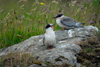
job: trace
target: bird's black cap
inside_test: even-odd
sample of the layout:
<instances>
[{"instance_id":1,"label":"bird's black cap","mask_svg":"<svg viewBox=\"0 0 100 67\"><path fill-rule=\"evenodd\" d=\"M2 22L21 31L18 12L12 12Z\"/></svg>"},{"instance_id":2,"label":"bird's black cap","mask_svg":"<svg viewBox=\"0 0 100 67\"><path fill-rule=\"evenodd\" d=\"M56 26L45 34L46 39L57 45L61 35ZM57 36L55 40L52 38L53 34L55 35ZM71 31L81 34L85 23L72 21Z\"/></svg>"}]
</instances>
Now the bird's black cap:
<instances>
[{"instance_id":1,"label":"bird's black cap","mask_svg":"<svg viewBox=\"0 0 100 67\"><path fill-rule=\"evenodd\" d=\"M45 28L47 29L48 28L54 25L52 24L47 24Z\"/></svg>"},{"instance_id":2,"label":"bird's black cap","mask_svg":"<svg viewBox=\"0 0 100 67\"><path fill-rule=\"evenodd\" d=\"M63 15L65 14L58 14L54 17L52 18L57 18L62 16Z\"/></svg>"}]
</instances>

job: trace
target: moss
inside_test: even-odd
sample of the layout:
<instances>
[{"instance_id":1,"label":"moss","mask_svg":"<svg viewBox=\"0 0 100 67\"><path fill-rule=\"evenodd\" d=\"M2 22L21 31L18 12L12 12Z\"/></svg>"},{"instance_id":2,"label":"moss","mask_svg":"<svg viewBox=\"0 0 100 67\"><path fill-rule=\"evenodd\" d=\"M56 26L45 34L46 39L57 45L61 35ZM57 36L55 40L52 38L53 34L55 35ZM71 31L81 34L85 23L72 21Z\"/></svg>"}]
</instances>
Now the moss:
<instances>
[{"instance_id":1,"label":"moss","mask_svg":"<svg viewBox=\"0 0 100 67\"><path fill-rule=\"evenodd\" d=\"M41 65L41 62L40 61L37 61L33 63L36 64Z\"/></svg>"},{"instance_id":2,"label":"moss","mask_svg":"<svg viewBox=\"0 0 100 67\"><path fill-rule=\"evenodd\" d=\"M63 61L59 58L56 58L55 61Z\"/></svg>"},{"instance_id":3,"label":"moss","mask_svg":"<svg viewBox=\"0 0 100 67\"><path fill-rule=\"evenodd\" d=\"M89 38L85 40L78 44L82 47L82 49L78 55L78 62L82 64L87 66L88 67L99 67L99 65L100 61L97 59L100 59L100 57L97 56L100 56L100 48L99 50L100 42L100 35L97 34L97 35L89 37Z\"/></svg>"},{"instance_id":4,"label":"moss","mask_svg":"<svg viewBox=\"0 0 100 67\"><path fill-rule=\"evenodd\" d=\"M86 48L86 50L85 48L86 52L94 52L94 49L90 48Z\"/></svg>"},{"instance_id":5,"label":"moss","mask_svg":"<svg viewBox=\"0 0 100 67\"><path fill-rule=\"evenodd\" d=\"M0 67L8 67L6 66L13 67L26 67L35 63L37 62L34 62L38 60L34 59L35 58L30 55L31 54L26 53L28 54L20 53L11 53L7 55L6 55L2 57L1 56L0 63ZM40 62L37 63L40 64Z\"/></svg>"},{"instance_id":6,"label":"moss","mask_svg":"<svg viewBox=\"0 0 100 67\"><path fill-rule=\"evenodd\" d=\"M92 62L88 60L84 60L84 63L81 65L86 65L91 63Z\"/></svg>"},{"instance_id":7,"label":"moss","mask_svg":"<svg viewBox=\"0 0 100 67\"><path fill-rule=\"evenodd\" d=\"M66 59L68 59L63 56L61 56L57 58L56 57L55 61L62 61L61 58Z\"/></svg>"},{"instance_id":8,"label":"moss","mask_svg":"<svg viewBox=\"0 0 100 67\"><path fill-rule=\"evenodd\" d=\"M45 62L45 64L51 67L55 66L53 64L49 62Z\"/></svg>"}]
</instances>

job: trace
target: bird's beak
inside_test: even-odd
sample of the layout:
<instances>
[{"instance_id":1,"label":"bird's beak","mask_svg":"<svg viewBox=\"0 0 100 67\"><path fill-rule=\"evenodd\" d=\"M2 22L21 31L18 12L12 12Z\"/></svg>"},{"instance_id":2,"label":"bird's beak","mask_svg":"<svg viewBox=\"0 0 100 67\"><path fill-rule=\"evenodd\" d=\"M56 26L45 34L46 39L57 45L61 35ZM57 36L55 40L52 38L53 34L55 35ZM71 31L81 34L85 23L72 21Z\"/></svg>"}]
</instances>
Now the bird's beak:
<instances>
[{"instance_id":1,"label":"bird's beak","mask_svg":"<svg viewBox=\"0 0 100 67\"><path fill-rule=\"evenodd\" d=\"M54 26L50 27L53 28L53 27Z\"/></svg>"},{"instance_id":2,"label":"bird's beak","mask_svg":"<svg viewBox=\"0 0 100 67\"><path fill-rule=\"evenodd\" d=\"M52 26L51 26L51 28L56 28Z\"/></svg>"}]
</instances>

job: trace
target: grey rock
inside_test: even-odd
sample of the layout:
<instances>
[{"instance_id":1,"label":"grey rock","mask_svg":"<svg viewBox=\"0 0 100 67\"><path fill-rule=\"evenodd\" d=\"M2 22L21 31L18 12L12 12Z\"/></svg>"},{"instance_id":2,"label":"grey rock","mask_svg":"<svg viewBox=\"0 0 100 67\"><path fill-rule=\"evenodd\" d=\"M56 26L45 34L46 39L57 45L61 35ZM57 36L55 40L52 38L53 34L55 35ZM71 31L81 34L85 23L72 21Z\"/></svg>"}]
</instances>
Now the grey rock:
<instances>
[{"instance_id":1,"label":"grey rock","mask_svg":"<svg viewBox=\"0 0 100 67\"><path fill-rule=\"evenodd\" d=\"M48 62L53 64L60 65L67 63L72 65L76 65L77 63L77 56L76 58L77 52L78 54L81 49L81 48L78 44L77 46L77 42L83 41L84 40L91 36L95 36L95 33L93 32L98 32L98 28L97 28L93 26L85 26L82 28L78 28L67 30L63 30L55 31L56 35L57 43L55 48L49 50L45 49L45 46L43 46L43 41L42 43L43 35L33 36L26 40L18 44L16 44L7 48L1 49L0 50L0 56L7 55L5 54L18 52L29 53L34 57L38 57L37 60L41 60L44 62L42 63ZM80 66L78 63L77 67Z\"/></svg>"},{"instance_id":2,"label":"grey rock","mask_svg":"<svg viewBox=\"0 0 100 67\"><path fill-rule=\"evenodd\" d=\"M78 63L77 62L76 67L87 67L84 65L80 65L82 64Z\"/></svg>"},{"instance_id":3,"label":"grey rock","mask_svg":"<svg viewBox=\"0 0 100 67\"><path fill-rule=\"evenodd\" d=\"M30 66L28 67L42 67L40 65L34 64Z\"/></svg>"}]
</instances>

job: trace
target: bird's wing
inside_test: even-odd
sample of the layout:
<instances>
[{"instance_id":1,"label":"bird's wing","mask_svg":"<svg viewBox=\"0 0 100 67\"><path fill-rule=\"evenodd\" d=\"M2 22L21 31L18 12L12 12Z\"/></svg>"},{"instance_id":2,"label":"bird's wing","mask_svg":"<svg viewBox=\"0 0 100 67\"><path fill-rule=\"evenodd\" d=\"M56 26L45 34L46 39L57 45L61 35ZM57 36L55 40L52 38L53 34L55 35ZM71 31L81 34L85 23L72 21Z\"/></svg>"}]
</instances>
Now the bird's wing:
<instances>
[{"instance_id":1,"label":"bird's wing","mask_svg":"<svg viewBox=\"0 0 100 67\"><path fill-rule=\"evenodd\" d=\"M45 45L45 36L43 36L43 45Z\"/></svg>"},{"instance_id":2,"label":"bird's wing","mask_svg":"<svg viewBox=\"0 0 100 67\"><path fill-rule=\"evenodd\" d=\"M61 19L61 23L66 26L70 27L74 27L76 23L76 21L69 17L65 17Z\"/></svg>"}]
</instances>

